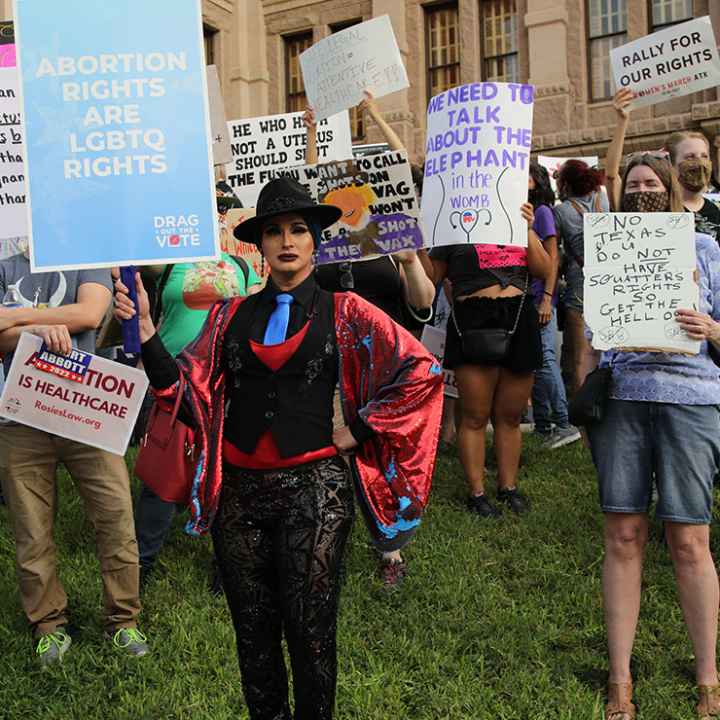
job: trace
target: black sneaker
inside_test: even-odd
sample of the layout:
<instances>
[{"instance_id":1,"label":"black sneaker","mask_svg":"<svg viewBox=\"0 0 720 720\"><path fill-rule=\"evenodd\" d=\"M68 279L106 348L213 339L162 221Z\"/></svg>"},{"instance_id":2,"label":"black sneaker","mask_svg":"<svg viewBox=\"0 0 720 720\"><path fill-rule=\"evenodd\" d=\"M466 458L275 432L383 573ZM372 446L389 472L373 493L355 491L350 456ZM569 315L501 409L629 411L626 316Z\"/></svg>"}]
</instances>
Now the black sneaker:
<instances>
[{"instance_id":1,"label":"black sneaker","mask_svg":"<svg viewBox=\"0 0 720 720\"><path fill-rule=\"evenodd\" d=\"M487 499L486 494L476 496L472 496L468 498L467 505L469 512L476 514L480 517L486 519L496 519L501 517L501 511Z\"/></svg>"},{"instance_id":2,"label":"black sneaker","mask_svg":"<svg viewBox=\"0 0 720 720\"><path fill-rule=\"evenodd\" d=\"M530 500L524 495L516 488L499 489L496 497L498 502L504 503L511 511L518 515L524 514L530 510Z\"/></svg>"}]
</instances>

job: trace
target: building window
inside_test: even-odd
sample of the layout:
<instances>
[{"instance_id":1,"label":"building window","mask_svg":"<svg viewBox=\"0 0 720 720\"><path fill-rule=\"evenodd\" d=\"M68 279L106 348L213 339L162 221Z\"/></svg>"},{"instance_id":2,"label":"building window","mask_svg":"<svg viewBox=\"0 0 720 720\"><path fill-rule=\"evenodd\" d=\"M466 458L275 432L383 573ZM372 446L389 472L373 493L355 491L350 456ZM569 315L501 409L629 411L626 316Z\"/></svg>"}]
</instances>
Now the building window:
<instances>
[{"instance_id":1,"label":"building window","mask_svg":"<svg viewBox=\"0 0 720 720\"><path fill-rule=\"evenodd\" d=\"M352 138L355 141L364 139L365 133L364 113L359 111L357 107L349 109L349 115ZM331 33L335 33L362 22L362 19L352 19L354 20L345 21L341 23L337 23L330 26Z\"/></svg>"},{"instance_id":2,"label":"building window","mask_svg":"<svg viewBox=\"0 0 720 720\"><path fill-rule=\"evenodd\" d=\"M204 46L206 63L208 65L216 65L216 38L218 31L210 26L204 25L203 28Z\"/></svg>"},{"instance_id":3,"label":"building window","mask_svg":"<svg viewBox=\"0 0 720 720\"><path fill-rule=\"evenodd\" d=\"M428 77L428 97L430 98L446 90L459 84L460 61L459 42L459 24L457 3L451 3L426 7L426 38Z\"/></svg>"},{"instance_id":4,"label":"building window","mask_svg":"<svg viewBox=\"0 0 720 720\"><path fill-rule=\"evenodd\" d=\"M693 0L651 0L651 21L652 33L664 27L692 19L693 17Z\"/></svg>"},{"instance_id":5,"label":"building window","mask_svg":"<svg viewBox=\"0 0 720 720\"><path fill-rule=\"evenodd\" d=\"M606 100L612 97L615 87L611 69L609 56L610 50L627 42L627 15L626 0L588 0L589 60L591 100L595 101Z\"/></svg>"},{"instance_id":6,"label":"building window","mask_svg":"<svg viewBox=\"0 0 720 720\"><path fill-rule=\"evenodd\" d=\"M300 54L313 45L313 35L311 31L301 34L285 37L286 94L286 112L305 111L307 103L299 58Z\"/></svg>"},{"instance_id":7,"label":"building window","mask_svg":"<svg viewBox=\"0 0 720 720\"><path fill-rule=\"evenodd\" d=\"M481 0L483 51L484 58L483 67L483 79L487 81L506 82L519 82L516 0Z\"/></svg>"}]
</instances>

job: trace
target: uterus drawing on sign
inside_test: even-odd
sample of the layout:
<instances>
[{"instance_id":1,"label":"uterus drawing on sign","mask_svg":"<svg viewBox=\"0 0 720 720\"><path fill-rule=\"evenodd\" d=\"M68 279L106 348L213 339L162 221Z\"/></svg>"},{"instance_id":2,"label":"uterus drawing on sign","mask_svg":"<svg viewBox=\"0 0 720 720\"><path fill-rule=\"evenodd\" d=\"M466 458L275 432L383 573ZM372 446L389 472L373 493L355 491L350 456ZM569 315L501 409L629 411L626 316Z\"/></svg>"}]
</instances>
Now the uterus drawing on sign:
<instances>
[{"instance_id":1,"label":"uterus drawing on sign","mask_svg":"<svg viewBox=\"0 0 720 720\"><path fill-rule=\"evenodd\" d=\"M465 234L467 239L467 243L472 243L471 235L474 229L477 225L480 219L481 213L487 213L487 221L483 223L486 227L492 223L492 212L488 209L484 208L480 210L468 209L460 211L456 211L450 214L449 220L453 230L461 229Z\"/></svg>"}]
</instances>

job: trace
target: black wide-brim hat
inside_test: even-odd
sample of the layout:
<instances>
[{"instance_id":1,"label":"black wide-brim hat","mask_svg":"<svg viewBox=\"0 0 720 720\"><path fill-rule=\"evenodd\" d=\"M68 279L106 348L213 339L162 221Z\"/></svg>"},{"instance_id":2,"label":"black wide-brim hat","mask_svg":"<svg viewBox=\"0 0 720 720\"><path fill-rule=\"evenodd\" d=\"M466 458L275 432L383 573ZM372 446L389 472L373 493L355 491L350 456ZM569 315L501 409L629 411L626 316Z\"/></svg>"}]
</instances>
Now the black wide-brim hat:
<instances>
[{"instance_id":1,"label":"black wide-brim hat","mask_svg":"<svg viewBox=\"0 0 720 720\"><path fill-rule=\"evenodd\" d=\"M261 231L263 224L274 217L286 214L299 214L307 221L316 223L320 229L324 229L332 225L339 220L342 214L342 210L336 206L316 203L302 185L290 177L283 176L270 181L261 189L256 206L256 216L241 223L234 229L234 236L238 240L259 245L261 244Z\"/></svg>"}]
</instances>

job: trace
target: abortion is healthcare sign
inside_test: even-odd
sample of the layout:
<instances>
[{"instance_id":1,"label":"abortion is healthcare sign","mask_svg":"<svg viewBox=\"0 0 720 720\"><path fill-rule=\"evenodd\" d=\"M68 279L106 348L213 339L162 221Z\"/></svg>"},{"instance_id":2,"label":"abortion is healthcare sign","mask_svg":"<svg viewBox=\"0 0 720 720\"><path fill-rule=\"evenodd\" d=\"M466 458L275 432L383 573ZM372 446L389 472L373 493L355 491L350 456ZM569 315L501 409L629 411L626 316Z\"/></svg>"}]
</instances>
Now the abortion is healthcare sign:
<instances>
[{"instance_id":1,"label":"abortion is healthcare sign","mask_svg":"<svg viewBox=\"0 0 720 720\"><path fill-rule=\"evenodd\" d=\"M70 356L59 356L46 350L40 337L27 333L22 333L0 400L0 417L120 455L124 455L148 385L148 379L144 372L75 349Z\"/></svg>"},{"instance_id":2,"label":"abortion is healthcare sign","mask_svg":"<svg viewBox=\"0 0 720 720\"><path fill-rule=\"evenodd\" d=\"M427 246L458 244L488 244L528 246L528 229L519 209L527 199L529 165L531 148L534 89L531 85L486 82L468 84L450 89L432 98L428 106L425 175L422 199L422 217Z\"/></svg>"},{"instance_id":3,"label":"abortion is healthcare sign","mask_svg":"<svg viewBox=\"0 0 720 720\"><path fill-rule=\"evenodd\" d=\"M136 264L161 264L215 258L219 254L207 82L202 39L201 0L115 0L99 3L95 0L15 0L15 27L25 115L32 269L40 271Z\"/></svg>"}]
</instances>

